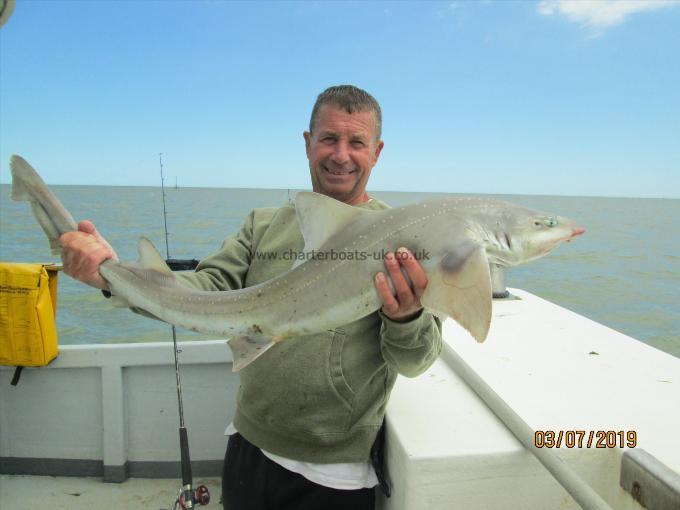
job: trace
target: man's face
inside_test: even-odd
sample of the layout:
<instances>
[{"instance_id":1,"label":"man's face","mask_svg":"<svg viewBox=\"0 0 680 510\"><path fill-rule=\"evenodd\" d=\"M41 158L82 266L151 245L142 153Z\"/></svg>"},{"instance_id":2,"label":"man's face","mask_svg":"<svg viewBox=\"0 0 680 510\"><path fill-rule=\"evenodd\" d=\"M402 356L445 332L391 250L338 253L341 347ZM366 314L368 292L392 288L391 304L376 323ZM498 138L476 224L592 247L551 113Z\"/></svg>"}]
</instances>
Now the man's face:
<instances>
[{"instance_id":1,"label":"man's face","mask_svg":"<svg viewBox=\"0 0 680 510\"><path fill-rule=\"evenodd\" d=\"M323 105L319 110L319 114L312 133L305 132L304 136L314 192L323 194L352 205L366 201L368 197L365 191L371 170L376 163L383 146L383 141L376 142L374 116L373 111L362 111L349 114L345 110L329 105Z\"/></svg>"}]
</instances>

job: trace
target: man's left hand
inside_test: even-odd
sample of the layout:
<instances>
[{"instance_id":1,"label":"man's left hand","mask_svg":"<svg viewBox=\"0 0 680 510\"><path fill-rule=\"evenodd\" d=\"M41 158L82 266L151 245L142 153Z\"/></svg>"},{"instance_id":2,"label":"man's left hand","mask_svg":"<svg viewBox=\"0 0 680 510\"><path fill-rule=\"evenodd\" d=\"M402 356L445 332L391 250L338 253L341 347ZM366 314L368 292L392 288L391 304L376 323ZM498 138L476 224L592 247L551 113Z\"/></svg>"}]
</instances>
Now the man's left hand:
<instances>
[{"instance_id":1,"label":"man's left hand","mask_svg":"<svg viewBox=\"0 0 680 510\"><path fill-rule=\"evenodd\" d=\"M375 278L375 286L383 302L382 312L389 318L398 322L405 322L415 317L422 308L420 301L428 282L424 269L409 250L402 247L394 253L388 253L384 260L388 275L392 282L395 293L391 291L385 273L379 272ZM410 286L402 271L402 266L406 272L410 281Z\"/></svg>"}]
</instances>

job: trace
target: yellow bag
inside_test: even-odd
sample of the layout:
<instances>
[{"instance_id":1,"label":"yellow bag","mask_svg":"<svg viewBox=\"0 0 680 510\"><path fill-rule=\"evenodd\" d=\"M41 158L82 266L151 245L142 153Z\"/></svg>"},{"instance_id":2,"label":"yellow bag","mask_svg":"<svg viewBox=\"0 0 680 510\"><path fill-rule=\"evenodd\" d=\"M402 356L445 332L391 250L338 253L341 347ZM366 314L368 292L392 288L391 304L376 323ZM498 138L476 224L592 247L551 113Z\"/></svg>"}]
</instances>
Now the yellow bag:
<instances>
[{"instance_id":1,"label":"yellow bag","mask_svg":"<svg viewBox=\"0 0 680 510\"><path fill-rule=\"evenodd\" d=\"M57 331L55 321L57 293L57 276L61 267L54 265L0 262L0 364L20 367L48 365L58 354ZM17 383L21 369L17 369L12 385Z\"/></svg>"}]
</instances>

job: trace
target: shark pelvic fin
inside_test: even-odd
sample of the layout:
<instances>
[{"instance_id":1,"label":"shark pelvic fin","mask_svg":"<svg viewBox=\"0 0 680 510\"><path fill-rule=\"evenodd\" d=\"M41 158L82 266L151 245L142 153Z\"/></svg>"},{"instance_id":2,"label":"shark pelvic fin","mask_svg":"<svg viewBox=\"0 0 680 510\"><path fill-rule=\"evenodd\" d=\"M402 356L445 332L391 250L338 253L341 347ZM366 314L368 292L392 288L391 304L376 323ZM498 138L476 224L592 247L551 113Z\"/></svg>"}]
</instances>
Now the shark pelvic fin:
<instances>
[{"instance_id":1,"label":"shark pelvic fin","mask_svg":"<svg viewBox=\"0 0 680 510\"><path fill-rule=\"evenodd\" d=\"M171 269L168 266L163 258L150 240L145 237L140 237L138 244L138 250L139 256L138 263L143 267L147 269L152 269L168 276L174 276Z\"/></svg>"},{"instance_id":2,"label":"shark pelvic fin","mask_svg":"<svg viewBox=\"0 0 680 510\"><path fill-rule=\"evenodd\" d=\"M473 241L467 241L444 256L439 264L428 276L428 284L421 299L422 305L437 315L451 317L464 327L479 342L483 342L486 338L490 327L492 306L492 293L488 260L484 248Z\"/></svg>"},{"instance_id":3,"label":"shark pelvic fin","mask_svg":"<svg viewBox=\"0 0 680 510\"><path fill-rule=\"evenodd\" d=\"M268 337L257 331L253 330L249 330L246 334L232 338L227 342L232 351L233 363L233 372L237 372L244 368L275 344L272 338Z\"/></svg>"},{"instance_id":4,"label":"shark pelvic fin","mask_svg":"<svg viewBox=\"0 0 680 510\"><path fill-rule=\"evenodd\" d=\"M296 213L305 242L304 252L320 249L326 242L330 238L336 234L357 218L366 214L370 214L374 212L345 204L337 200L315 192L299 192L296 196L295 201Z\"/></svg>"}]
</instances>

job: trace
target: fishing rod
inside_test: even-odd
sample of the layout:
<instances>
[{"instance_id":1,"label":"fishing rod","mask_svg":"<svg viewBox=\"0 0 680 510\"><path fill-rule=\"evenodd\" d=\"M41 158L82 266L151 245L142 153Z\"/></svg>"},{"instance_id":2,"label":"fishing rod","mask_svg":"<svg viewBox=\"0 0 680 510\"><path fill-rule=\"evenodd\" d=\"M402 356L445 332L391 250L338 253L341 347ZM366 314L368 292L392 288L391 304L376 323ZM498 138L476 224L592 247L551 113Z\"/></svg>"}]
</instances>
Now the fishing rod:
<instances>
[{"instance_id":1,"label":"fishing rod","mask_svg":"<svg viewBox=\"0 0 680 510\"><path fill-rule=\"evenodd\" d=\"M210 501L210 494L208 488L204 485L200 485L194 489L187 431L184 420L183 405L179 364L179 350L177 345L176 328L172 325L173 348L179 412L179 429L181 464L182 480L182 486L171 510L188 510L193 509L194 505L201 506L207 505ZM159 153L159 162L160 168L166 251L166 258L168 262L188 262L170 258L168 237L167 218L162 157L162 153Z\"/></svg>"}]
</instances>

